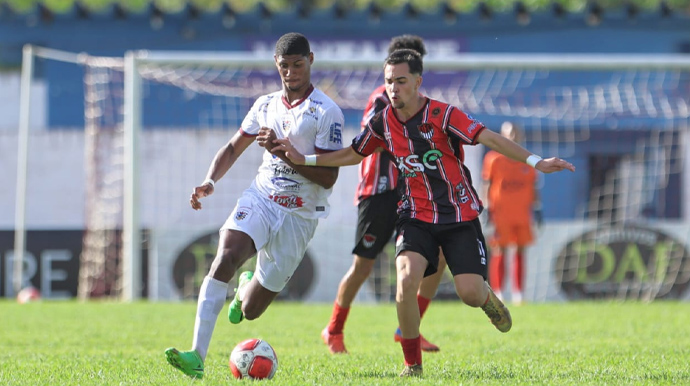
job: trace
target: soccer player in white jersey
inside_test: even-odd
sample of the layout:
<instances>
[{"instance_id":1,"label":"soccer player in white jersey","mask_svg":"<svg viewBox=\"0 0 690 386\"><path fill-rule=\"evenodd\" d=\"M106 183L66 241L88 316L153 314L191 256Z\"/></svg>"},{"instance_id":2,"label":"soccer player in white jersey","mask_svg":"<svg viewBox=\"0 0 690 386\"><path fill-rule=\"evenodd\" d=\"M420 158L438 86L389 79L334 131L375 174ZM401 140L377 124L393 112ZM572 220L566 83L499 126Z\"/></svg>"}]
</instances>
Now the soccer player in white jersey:
<instances>
[{"instance_id":1,"label":"soccer player in white jersey","mask_svg":"<svg viewBox=\"0 0 690 386\"><path fill-rule=\"evenodd\" d=\"M238 270L251 256L258 254L255 271L243 272L240 276L238 289L230 305L228 315L230 322L236 324L245 319L256 319L261 315L284 287L298 266L315 231L318 220L330 212L327 199L337 178L338 168L295 165L281 152L270 153L275 138L286 138L298 149L305 153L334 151L342 148L343 112L331 99L311 85L310 69L314 59L308 40L300 33L287 33L276 42L274 60L282 81L282 90L258 98L242 123L240 130L218 151L209 168L204 182L194 188L190 201L192 208L198 210L202 208L200 199L214 193L215 184L230 168L255 139L265 150L262 164L254 181L238 200L236 206L220 230L220 238L216 256L200 289L191 351L183 351L169 347L165 352L167 360L173 367L194 378L203 378L205 360L216 321L225 303L230 281Z\"/></svg>"}]
</instances>

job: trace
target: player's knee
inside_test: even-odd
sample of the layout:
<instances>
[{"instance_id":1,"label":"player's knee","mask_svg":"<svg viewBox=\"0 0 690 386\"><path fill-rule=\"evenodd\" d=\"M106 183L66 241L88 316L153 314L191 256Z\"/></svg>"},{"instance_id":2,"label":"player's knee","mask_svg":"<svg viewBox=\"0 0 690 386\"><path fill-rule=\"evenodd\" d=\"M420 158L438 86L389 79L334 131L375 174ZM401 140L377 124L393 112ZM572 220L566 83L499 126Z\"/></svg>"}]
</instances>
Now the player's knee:
<instances>
[{"instance_id":1,"label":"player's knee","mask_svg":"<svg viewBox=\"0 0 690 386\"><path fill-rule=\"evenodd\" d=\"M396 294L396 301L401 302L410 299L416 299L417 292L419 287L419 282L415 281L411 276L407 275L400 275L398 278L398 290Z\"/></svg>"},{"instance_id":2,"label":"player's knee","mask_svg":"<svg viewBox=\"0 0 690 386\"><path fill-rule=\"evenodd\" d=\"M463 285L456 285L456 291L458 295L463 301L466 304L472 307L478 307L483 304L485 299L485 295L481 286L473 285L467 283Z\"/></svg>"}]
</instances>

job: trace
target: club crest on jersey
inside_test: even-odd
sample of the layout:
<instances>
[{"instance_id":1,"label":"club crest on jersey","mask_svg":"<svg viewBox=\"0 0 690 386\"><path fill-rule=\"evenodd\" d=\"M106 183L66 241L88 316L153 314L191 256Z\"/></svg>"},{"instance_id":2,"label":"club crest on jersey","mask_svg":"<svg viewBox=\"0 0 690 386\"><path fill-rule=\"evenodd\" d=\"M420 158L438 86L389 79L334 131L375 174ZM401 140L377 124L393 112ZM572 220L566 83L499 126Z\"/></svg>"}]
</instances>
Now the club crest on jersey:
<instances>
[{"instance_id":1,"label":"club crest on jersey","mask_svg":"<svg viewBox=\"0 0 690 386\"><path fill-rule=\"evenodd\" d=\"M250 210L249 212L248 208L239 208L236 213L235 216L235 220L240 221L244 220L245 219L249 216Z\"/></svg>"},{"instance_id":2,"label":"club crest on jersey","mask_svg":"<svg viewBox=\"0 0 690 386\"><path fill-rule=\"evenodd\" d=\"M440 108L437 107L432 110L432 116L435 117L439 115L440 113Z\"/></svg>"},{"instance_id":3,"label":"club crest on jersey","mask_svg":"<svg viewBox=\"0 0 690 386\"><path fill-rule=\"evenodd\" d=\"M374 244L376 240L376 236L368 233L363 236L363 246L366 248L371 248Z\"/></svg>"},{"instance_id":4,"label":"club crest on jersey","mask_svg":"<svg viewBox=\"0 0 690 386\"><path fill-rule=\"evenodd\" d=\"M433 137L434 131L433 125L430 123L423 123L418 126L418 131L419 129L420 133L425 139L429 140Z\"/></svg>"},{"instance_id":5,"label":"club crest on jersey","mask_svg":"<svg viewBox=\"0 0 690 386\"><path fill-rule=\"evenodd\" d=\"M286 133L290 131L291 125L291 121L289 120L284 120L282 123L282 131Z\"/></svg>"}]
</instances>

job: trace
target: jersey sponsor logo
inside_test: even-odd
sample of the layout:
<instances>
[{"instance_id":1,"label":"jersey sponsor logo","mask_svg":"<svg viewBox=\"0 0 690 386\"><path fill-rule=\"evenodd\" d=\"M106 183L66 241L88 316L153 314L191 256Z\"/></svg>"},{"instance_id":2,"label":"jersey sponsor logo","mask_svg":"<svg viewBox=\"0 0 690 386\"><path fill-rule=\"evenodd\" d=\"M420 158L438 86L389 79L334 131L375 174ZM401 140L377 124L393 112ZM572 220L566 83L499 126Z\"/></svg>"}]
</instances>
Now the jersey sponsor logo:
<instances>
[{"instance_id":1,"label":"jersey sponsor logo","mask_svg":"<svg viewBox=\"0 0 690 386\"><path fill-rule=\"evenodd\" d=\"M377 193L382 193L388 190L387 188L388 186L388 177L386 176L381 176L378 181L377 188Z\"/></svg>"},{"instance_id":2,"label":"jersey sponsor logo","mask_svg":"<svg viewBox=\"0 0 690 386\"><path fill-rule=\"evenodd\" d=\"M283 164L274 164L273 169L274 175L278 176L281 175L293 175L297 174L297 171L291 167L288 166Z\"/></svg>"},{"instance_id":3,"label":"jersey sponsor logo","mask_svg":"<svg viewBox=\"0 0 690 386\"><path fill-rule=\"evenodd\" d=\"M300 190L303 183L287 178L283 177L274 177L270 179L274 186L284 191L297 192Z\"/></svg>"},{"instance_id":4,"label":"jersey sponsor logo","mask_svg":"<svg viewBox=\"0 0 690 386\"><path fill-rule=\"evenodd\" d=\"M419 129L421 136L428 140L429 140L433 137L434 133L434 129L432 124L430 123L423 123L418 126L418 131Z\"/></svg>"},{"instance_id":5,"label":"jersey sponsor logo","mask_svg":"<svg viewBox=\"0 0 690 386\"><path fill-rule=\"evenodd\" d=\"M341 144L342 142L342 126L339 122L335 122L330 125L330 128L329 141L336 144Z\"/></svg>"},{"instance_id":6,"label":"jersey sponsor logo","mask_svg":"<svg viewBox=\"0 0 690 386\"><path fill-rule=\"evenodd\" d=\"M303 200L301 197L294 195L271 195L268 197L279 205L289 209L294 209L303 207Z\"/></svg>"},{"instance_id":7,"label":"jersey sponsor logo","mask_svg":"<svg viewBox=\"0 0 690 386\"><path fill-rule=\"evenodd\" d=\"M310 106L304 113L305 116L308 116L312 118L317 121L318 121L318 115L316 114L317 108L313 106Z\"/></svg>"},{"instance_id":8,"label":"jersey sponsor logo","mask_svg":"<svg viewBox=\"0 0 690 386\"><path fill-rule=\"evenodd\" d=\"M468 133L471 134L476 129L479 124L477 121L473 121L469 126L467 129Z\"/></svg>"},{"instance_id":9,"label":"jersey sponsor logo","mask_svg":"<svg viewBox=\"0 0 690 386\"><path fill-rule=\"evenodd\" d=\"M437 170L437 161L444 155L438 150L428 150L421 158L421 163L419 155L413 154L406 156L407 157L401 156L396 157L398 167L403 177L416 177L418 172L424 173L427 170Z\"/></svg>"},{"instance_id":10,"label":"jersey sponsor logo","mask_svg":"<svg viewBox=\"0 0 690 386\"><path fill-rule=\"evenodd\" d=\"M368 233L363 236L363 246L366 248L371 248L374 244L376 240L376 236Z\"/></svg>"},{"instance_id":11,"label":"jersey sponsor logo","mask_svg":"<svg viewBox=\"0 0 690 386\"><path fill-rule=\"evenodd\" d=\"M463 204L468 202L469 201L469 197L467 195L467 191L463 184L459 183L455 188L456 194L456 200L457 200Z\"/></svg>"}]
</instances>

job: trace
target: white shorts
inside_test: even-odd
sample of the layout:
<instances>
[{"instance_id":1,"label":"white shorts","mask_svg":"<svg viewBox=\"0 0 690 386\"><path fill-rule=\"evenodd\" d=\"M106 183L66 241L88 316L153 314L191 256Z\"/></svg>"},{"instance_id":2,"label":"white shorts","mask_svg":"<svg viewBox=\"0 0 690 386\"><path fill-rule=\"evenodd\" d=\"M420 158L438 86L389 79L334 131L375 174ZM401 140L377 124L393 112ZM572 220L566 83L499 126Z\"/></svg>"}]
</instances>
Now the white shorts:
<instances>
[{"instance_id":1,"label":"white shorts","mask_svg":"<svg viewBox=\"0 0 690 386\"><path fill-rule=\"evenodd\" d=\"M246 189L238 200L235 208L224 224L221 229L237 230L247 234L251 237L257 250L257 261L254 276L263 287L274 292L279 292L284 288L303 258L309 243L313 237L318 223L318 219L306 219L286 212L280 209L271 201L261 196L252 189Z\"/></svg>"}]
</instances>

